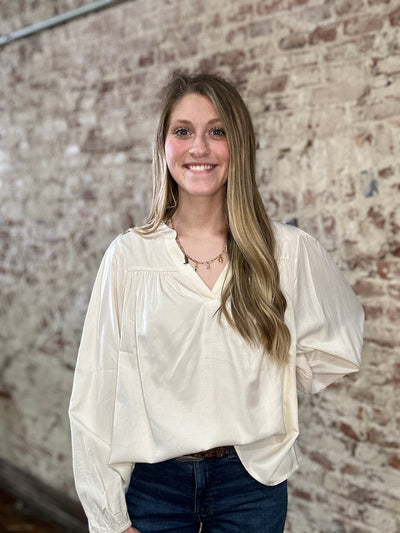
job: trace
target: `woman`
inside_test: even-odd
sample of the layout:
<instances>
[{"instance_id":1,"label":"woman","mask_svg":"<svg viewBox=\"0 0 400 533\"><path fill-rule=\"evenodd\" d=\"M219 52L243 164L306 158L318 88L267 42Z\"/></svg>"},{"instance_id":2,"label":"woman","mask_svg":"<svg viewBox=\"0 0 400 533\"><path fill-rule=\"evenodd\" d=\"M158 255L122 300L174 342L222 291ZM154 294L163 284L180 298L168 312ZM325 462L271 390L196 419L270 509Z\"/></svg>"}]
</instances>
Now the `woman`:
<instances>
[{"instance_id":1,"label":"woman","mask_svg":"<svg viewBox=\"0 0 400 533\"><path fill-rule=\"evenodd\" d=\"M269 221L255 183L255 140L249 112L235 88L214 75L176 76L167 87L158 129L154 158L154 193L148 224L117 237L105 254L94 287L83 332L70 407L76 484L93 533L199 532L237 532L278 533L284 530L287 503L286 480L298 467L299 455L296 445L298 430L296 389L314 393L359 367L363 318L362 310L347 282L317 242L299 229Z\"/></svg>"}]
</instances>

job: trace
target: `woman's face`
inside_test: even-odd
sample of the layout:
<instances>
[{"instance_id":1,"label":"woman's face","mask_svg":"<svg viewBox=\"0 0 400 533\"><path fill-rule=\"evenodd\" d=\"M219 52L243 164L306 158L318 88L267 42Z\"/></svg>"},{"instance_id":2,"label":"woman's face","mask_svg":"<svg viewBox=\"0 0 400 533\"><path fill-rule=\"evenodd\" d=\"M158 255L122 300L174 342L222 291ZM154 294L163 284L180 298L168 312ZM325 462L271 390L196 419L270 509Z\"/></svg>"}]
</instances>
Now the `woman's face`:
<instances>
[{"instance_id":1,"label":"woman's face","mask_svg":"<svg viewBox=\"0 0 400 533\"><path fill-rule=\"evenodd\" d=\"M228 174L229 158L229 149L223 124L214 106L208 97L197 93L189 93L181 98L173 109L168 124L165 143L165 150L166 160L170 173L178 185L180 202L189 197L209 197L219 195L224 199Z\"/></svg>"}]
</instances>

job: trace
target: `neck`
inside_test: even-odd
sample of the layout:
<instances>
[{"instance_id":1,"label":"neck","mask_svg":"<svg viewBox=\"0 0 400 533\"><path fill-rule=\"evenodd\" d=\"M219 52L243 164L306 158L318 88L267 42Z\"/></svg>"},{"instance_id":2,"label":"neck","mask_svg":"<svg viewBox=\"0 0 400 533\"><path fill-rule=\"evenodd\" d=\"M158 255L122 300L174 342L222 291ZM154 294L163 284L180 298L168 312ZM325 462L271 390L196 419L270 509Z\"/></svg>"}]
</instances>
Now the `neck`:
<instances>
[{"instance_id":1,"label":"neck","mask_svg":"<svg viewBox=\"0 0 400 533\"><path fill-rule=\"evenodd\" d=\"M208 201L203 201L197 198L195 202L179 202L179 205L174 215L174 224L180 234L203 233L226 234L228 229L227 214L225 202L222 204L221 202L217 203Z\"/></svg>"}]
</instances>

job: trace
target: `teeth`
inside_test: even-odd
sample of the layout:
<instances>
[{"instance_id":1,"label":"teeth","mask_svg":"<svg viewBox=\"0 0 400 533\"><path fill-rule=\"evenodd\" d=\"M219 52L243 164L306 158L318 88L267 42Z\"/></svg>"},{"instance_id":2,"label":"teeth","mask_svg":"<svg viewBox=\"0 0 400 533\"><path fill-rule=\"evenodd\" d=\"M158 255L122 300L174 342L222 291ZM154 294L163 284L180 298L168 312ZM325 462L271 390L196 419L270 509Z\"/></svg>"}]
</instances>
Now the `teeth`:
<instances>
[{"instance_id":1,"label":"teeth","mask_svg":"<svg viewBox=\"0 0 400 533\"><path fill-rule=\"evenodd\" d=\"M213 168L213 165L189 165L190 170L201 171L209 170Z\"/></svg>"}]
</instances>

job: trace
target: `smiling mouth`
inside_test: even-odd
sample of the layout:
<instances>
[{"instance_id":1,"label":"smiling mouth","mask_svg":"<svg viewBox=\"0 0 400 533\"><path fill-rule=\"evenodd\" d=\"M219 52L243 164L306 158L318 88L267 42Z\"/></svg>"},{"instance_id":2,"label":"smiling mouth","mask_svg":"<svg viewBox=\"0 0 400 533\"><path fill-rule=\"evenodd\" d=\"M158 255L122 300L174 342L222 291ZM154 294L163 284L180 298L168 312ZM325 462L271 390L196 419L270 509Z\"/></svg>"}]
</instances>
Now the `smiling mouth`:
<instances>
[{"instance_id":1,"label":"smiling mouth","mask_svg":"<svg viewBox=\"0 0 400 533\"><path fill-rule=\"evenodd\" d=\"M186 164L188 165L183 165L190 170L200 172L208 170L212 170L217 165L207 164Z\"/></svg>"}]
</instances>

